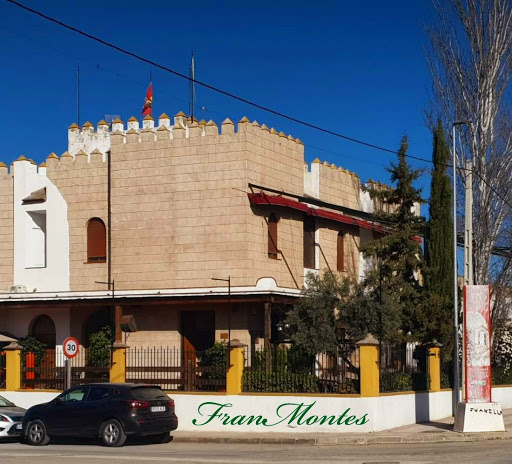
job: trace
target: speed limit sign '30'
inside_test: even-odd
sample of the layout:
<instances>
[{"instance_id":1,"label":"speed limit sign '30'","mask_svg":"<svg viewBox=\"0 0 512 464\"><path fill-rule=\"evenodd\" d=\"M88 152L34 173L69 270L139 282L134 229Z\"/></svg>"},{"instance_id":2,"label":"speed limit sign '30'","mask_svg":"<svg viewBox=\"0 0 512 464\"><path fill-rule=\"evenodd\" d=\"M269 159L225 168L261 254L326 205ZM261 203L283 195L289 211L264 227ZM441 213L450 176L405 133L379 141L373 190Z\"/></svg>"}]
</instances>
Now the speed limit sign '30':
<instances>
[{"instance_id":1,"label":"speed limit sign '30'","mask_svg":"<svg viewBox=\"0 0 512 464\"><path fill-rule=\"evenodd\" d=\"M78 355L79 351L79 343L77 339L73 337L69 337L64 340L63 345L63 351L64 355L68 358L73 358Z\"/></svg>"}]
</instances>

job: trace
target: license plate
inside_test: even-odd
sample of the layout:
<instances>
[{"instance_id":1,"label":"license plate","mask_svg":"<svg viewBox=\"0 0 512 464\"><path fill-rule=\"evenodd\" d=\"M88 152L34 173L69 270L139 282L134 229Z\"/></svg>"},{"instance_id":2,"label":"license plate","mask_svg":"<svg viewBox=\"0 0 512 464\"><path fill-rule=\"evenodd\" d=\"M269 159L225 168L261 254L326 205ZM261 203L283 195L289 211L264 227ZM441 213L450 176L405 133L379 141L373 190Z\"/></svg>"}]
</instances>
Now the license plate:
<instances>
[{"instance_id":1,"label":"license plate","mask_svg":"<svg viewBox=\"0 0 512 464\"><path fill-rule=\"evenodd\" d=\"M155 406L150 408L151 412L164 412L166 411L166 407L164 406Z\"/></svg>"},{"instance_id":2,"label":"license plate","mask_svg":"<svg viewBox=\"0 0 512 464\"><path fill-rule=\"evenodd\" d=\"M16 424L15 429L18 430L22 430L22 424Z\"/></svg>"}]
</instances>

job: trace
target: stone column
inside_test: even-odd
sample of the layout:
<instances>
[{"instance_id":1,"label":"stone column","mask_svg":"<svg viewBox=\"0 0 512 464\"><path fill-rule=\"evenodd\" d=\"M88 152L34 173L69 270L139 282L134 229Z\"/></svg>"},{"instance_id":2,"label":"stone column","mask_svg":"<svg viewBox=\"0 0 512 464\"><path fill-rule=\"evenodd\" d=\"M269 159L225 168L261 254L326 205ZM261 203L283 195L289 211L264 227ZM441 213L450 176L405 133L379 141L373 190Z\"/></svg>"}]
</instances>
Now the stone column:
<instances>
[{"instance_id":1,"label":"stone column","mask_svg":"<svg viewBox=\"0 0 512 464\"><path fill-rule=\"evenodd\" d=\"M116 342L113 344L112 363L110 370L110 383L122 383L126 382L126 352L127 346L122 343Z\"/></svg>"},{"instance_id":2,"label":"stone column","mask_svg":"<svg viewBox=\"0 0 512 464\"><path fill-rule=\"evenodd\" d=\"M11 342L4 350L6 353L6 391L15 391L21 389L21 353L22 347L15 342Z\"/></svg>"},{"instance_id":3,"label":"stone column","mask_svg":"<svg viewBox=\"0 0 512 464\"><path fill-rule=\"evenodd\" d=\"M380 375L379 342L369 333L365 338L357 343L360 348L360 395L363 397L376 397L380 395Z\"/></svg>"},{"instance_id":4,"label":"stone column","mask_svg":"<svg viewBox=\"0 0 512 464\"><path fill-rule=\"evenodd\" d=\"M429 391L433 392L437 392L441 390L441 355L440 350L442 345L435 340L430 344L428 346L428 372L430 379L430 384Z\"/></svg>"},{"instance_id":5,"label":"stone column","mask_svg":"<svg viewBox=\"0 0 512 464\"><path fill-rule=\"evenodd\" d=\"M239 395L242 391L242 377L244 369L244 348L248 346L235 339L230 342L231 350L229 354L229 367L226 378L226 393L229 395Z\"/></svg>"}]
</instances>

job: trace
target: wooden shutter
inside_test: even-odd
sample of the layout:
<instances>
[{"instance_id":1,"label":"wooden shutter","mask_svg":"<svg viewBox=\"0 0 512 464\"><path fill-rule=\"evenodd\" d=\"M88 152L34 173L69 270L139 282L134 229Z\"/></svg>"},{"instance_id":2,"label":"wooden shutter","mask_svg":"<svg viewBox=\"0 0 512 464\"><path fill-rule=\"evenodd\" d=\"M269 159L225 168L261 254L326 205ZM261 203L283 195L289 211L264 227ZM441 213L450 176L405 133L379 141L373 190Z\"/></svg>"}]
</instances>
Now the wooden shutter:
<instances>
[{"instance_id":1,"label":"wooden shutter","mask_svg":"<svg viewBox=\"0 0 512 464\"><path fill-rule=\"evenodd\" d=\"M87 262L106 262L106 230L105 225L101 219L97 218L93 218L88 222L87 231Z\"/></svg>"},{"instance_id":2,"label":"wooden shutter","mask_svg":"<svg viewBox=\"0 0 512 464\"><path fill-rule=\"evenodd\" d=\"M304 268L315 269L315 219L309 216L305 216L303 226L303 264Z\"/></svg>"},{"instance_id":3,"label":"wooden shutter","mask_svg":"<svg viewBox=\"0 0 512 464\"><path fill-rule=\"evenodd\" d=\"M344 249L344 234L341 232L339 232L337 238L337 271L341 272L345 270L344 267L344 260L345 256Z\"/></svg>"},{"instance_id":4,"label":"wooden shutter","mask_svg":"<svg viewBox=\"0 0 512 464\"><path fill-rule=\"evenodd\" d=\"M278 224L278 220L273 213L269 216L268 223L268 257L274 259L278 259L278 229L277 231Z\"/></svg>"}]
</instances>

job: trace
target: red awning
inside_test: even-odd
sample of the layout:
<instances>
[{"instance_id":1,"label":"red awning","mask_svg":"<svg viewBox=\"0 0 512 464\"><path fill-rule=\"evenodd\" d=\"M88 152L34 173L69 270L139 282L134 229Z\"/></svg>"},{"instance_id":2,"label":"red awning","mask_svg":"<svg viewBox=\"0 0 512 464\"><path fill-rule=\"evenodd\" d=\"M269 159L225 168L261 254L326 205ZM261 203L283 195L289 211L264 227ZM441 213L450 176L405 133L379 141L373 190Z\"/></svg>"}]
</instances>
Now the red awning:
<instances>
[{"instance_id":1,"label":"red awning","mask_svg":"<svg viewBox=\"0 0 512 464\"><path fill-rule=\"evenodd\" d=\"M360 219L345 215L341 213L334 212L319 208L312 208L301 202L280 196L281 195L269 195L261 192L259 193L249 193L248 196L251 203L259 205L270 205L287 207L304 212L309 215L319 217L337 222L356 226L364 229L373 230L383 233L387 233L387 229L380 224L376 224Z\"/></svg>"},{"instance_id":2,"label":"red awning","mask_svg":"<svg viewBox=\"0 0 512 464\"><path fill-rule=\"evenodd\" d=\"M249 199L252 204L265 205L273 205L287 207L298 210L308 213L311 208L306 205L295 200L290 199L280 196L268 195L264 193L249 193L248 195Z\"/></svg>"}]
</instances>

